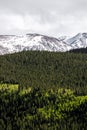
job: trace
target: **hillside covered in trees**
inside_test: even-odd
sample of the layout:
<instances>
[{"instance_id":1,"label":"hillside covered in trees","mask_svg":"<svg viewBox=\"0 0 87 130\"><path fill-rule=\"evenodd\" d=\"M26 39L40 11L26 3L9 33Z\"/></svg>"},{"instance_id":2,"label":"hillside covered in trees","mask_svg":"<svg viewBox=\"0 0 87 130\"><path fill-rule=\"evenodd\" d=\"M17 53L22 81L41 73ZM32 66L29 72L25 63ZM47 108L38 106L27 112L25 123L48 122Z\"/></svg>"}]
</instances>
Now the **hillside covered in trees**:
<instances>
[{"instance_id":1,"label":"hillside covered in trees","mask_svg":"<svg viewBox=\"0 0 87 130\"><path fill-rule=\"evenodd\" d=\"M87 130L87 54L67 52L65 53L43 52L35 51L29 51L25 52L24 50L24 52L0 56L0 130Z\"/></svg>"},{"instance_id":2,"label":"hillside covered in trees","mask_svg":"<svg viewBox=\"0 0 87 130\"><path fill-rule=\"evenodd\" d=\"M54 91L55 90L50 89L50 91L41 89L42 88L24 88L24 89L19 91L18 86L19 85L13 85L1 84L0 87L0 130L86 130L87 128L87 96L76 96L73 91L72 91L69 89L58 89Z\"/></svg>"},{"instance_id":3,"label":"hillside covered in trees","mask_svg":"<svg viewBox=\"0 0 87 130\"><path fill-rule=\"evenodd\" d=\"M87 53L87 47L85 48L81 48L70 50L70 52L79 53Z\"/></svg>"},{"instance_id":4,"label":"hillside covered in trees","mask_svg":"<svg viewBox=\"0 0 87 130\"><path fill-rule=\"evenodd\" d=\"M28 52L24 52L0 56L0 82L5 83L19 84L22 87L20 88L27 86L35 87L52 88L65 87L69 88L74 89L80 94L82 93L86 94L87 92L87 54L77 54L66 52L68 53L63 53L45 52L41 52L35 51L37 52L29 51Z\"/></svg>"}]
</instances>

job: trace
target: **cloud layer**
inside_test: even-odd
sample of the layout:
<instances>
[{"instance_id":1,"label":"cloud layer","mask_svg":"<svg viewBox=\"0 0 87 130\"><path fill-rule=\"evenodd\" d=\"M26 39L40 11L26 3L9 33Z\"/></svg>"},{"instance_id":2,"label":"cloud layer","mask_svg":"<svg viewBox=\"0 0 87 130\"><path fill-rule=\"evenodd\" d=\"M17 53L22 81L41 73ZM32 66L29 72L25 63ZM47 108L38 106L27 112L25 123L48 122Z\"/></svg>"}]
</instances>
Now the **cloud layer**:
<instances>
[{"instance_id":1,"label":"cloud layer","mask_svg":"<svg viewBox=\"0 0 87 130\"><path fill-rule=\"evenodd\" d=\"M60 0L62 1L56 0L0 0L0 34L17 34L36 33L42 33L42 34L55 36L57 37L63 35L73 35L80 32L86 32L87 30L87 14L86 16L87 8L87 1L85 0Z\"/></svg>"}]
</instances>

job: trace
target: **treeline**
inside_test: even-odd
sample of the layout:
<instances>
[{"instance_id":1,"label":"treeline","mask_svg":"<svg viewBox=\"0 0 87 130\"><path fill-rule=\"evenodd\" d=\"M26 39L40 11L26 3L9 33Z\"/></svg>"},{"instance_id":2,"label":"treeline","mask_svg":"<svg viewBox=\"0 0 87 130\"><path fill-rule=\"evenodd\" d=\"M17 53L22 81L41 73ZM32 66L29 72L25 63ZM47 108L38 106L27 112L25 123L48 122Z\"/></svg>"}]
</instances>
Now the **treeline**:
<instances>
[{"instance_id":1,"label":"treeline","mask_svg":"<svg viewBox=\"0 0 87 130\"><path fill-rule=\"evenodd\" d=\"M49 88L55 89L59 87L65 87L70 88L76 91L76 93L80 95L87 94L87 54L76 54L68 52L66 53L59 53L49 52L29 51L25 52L24 50L24 52L12 54L4 55L5 56L0 56L0 82L3 83L8 83L19 84L21 88L30 86L34 87Z\"/></svg>"},{"instance_id":2,"label":"treeline","mask_svg":"<svg viewBox=\"0 0 87 130\"><path fill-rule=\"evenodd\" d=\"M45 90L37 87L32 89L28 92L26 93L25 89L21 90L17 89L12 91L9 91L8 87L10 88L8 84L6 89L1 89L2 84L0 87L0 130L87 130L87 96L75 96L73 91L72 91L69 89L59 89L55 90L55 91L51 89L49 90Z\"/></svg>"},{"instance_id":3,"label":"treeline","mask_svg":"<svg viewBox=\"0 0 87 130\"><path fill-rule=\"evenodd\" d=\"M79 53L87 53L87 47L85 48L81 48L70 50L70 52Z\"/></svg>"}]
</instances>

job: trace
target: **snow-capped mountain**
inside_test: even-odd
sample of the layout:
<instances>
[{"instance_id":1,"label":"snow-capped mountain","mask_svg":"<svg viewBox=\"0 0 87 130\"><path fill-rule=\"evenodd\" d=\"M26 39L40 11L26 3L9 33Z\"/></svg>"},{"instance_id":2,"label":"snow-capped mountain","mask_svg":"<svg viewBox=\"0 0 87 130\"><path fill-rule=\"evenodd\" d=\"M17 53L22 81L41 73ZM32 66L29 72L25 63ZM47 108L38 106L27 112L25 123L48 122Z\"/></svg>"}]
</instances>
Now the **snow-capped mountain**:
<instances>
[{"instance_id":1,"label":"snow-capped mountain","mask_svg":"<svg viewBox=\"0 0 87 130\"><path fill-rule=\"evenodd\" d=\"M86 48L87 46L87 33L78 33L77 35L71 38L66 40L67 43L72 46L73 49L80 48Z\"/></svg>"},{"instance_id":2,"label":"snow-capped mountain","mask_svg":"<svg viewBox=\"0 0 87 130\"><path fill-rule=\"evenodd\" d=\"M41 50L46 51L53 51L57 52L55 51L61 52L70 51L68 50L79 48L83 48L87 47L87 33L80 33L75 36L71 38L68 38L64 36L63 38L63 36L58 38L51 37L38 34L27 34L23 36L9 35L0 35L0 53L1 55L4 54L18 52L25 50L38 50L43 51Z\"/></svg>"}]
</instances>

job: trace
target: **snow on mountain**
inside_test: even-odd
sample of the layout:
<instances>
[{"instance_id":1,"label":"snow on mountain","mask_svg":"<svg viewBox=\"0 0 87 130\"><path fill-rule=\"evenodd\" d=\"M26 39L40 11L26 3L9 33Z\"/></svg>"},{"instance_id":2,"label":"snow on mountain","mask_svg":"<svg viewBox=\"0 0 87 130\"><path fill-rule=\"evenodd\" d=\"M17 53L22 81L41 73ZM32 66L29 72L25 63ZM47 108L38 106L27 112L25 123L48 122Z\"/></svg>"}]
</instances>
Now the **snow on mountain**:
<instances>
[{"instance_id":1,"label":"snow on mountain","mask_svg":"<svg viewBox=\"0 0 87 130\"><path fill-rule=\"evenodd\" d=\"M71 44L72 49L81 48L86 48L87 46L87 33L78 33L77 35L71 38L66 40L66 44L67 42L70 46Z\"/></svg>"},{"instance_id":2,"label":"snow on mountain","mask_svg":"<svg viewBox=\"0 0 87 130\"><path fill-rule=\"evenodd\" d=\"M71 48L69 44L68 46L64 41L61 41L56 38L46 36L37 34L28 34L24 36L7 35L1 35L0 38L0 54L12 53L21 51L26 50L38 50L43 51L41 50L50 51L65 51L70 49Z\"/></svg>"},{"instance_id":3,"label":"snow on mountain","mask_svg":"<svg viewBox=\"0 0 87 130\"><path fill-rule=\"evenodd\" d=\"M11 53L18 52L25 50L33 50L48 51L63 52L68 51L72 49L79 48L83 48L87 47L87 33L80 33L75 36L71 38L68 38L64 36L57 38L46 36L38 34L27 34L23 36L9 35L0 35L0 55L5 54Z\"/></svg>"}]
</instances>

